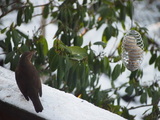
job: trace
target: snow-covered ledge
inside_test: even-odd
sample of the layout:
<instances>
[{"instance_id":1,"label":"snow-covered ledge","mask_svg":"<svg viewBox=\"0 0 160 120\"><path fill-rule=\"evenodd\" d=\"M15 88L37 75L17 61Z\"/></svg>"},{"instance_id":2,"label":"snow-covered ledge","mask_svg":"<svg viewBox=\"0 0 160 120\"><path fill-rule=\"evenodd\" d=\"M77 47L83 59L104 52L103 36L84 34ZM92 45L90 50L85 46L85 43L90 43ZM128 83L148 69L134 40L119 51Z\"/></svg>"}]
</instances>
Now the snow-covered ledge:
<instances>
[{"instance_id":1,"label":"snow-covered ledge","mask_svg":"<svg viewBox=\"0 0 160 120\"><path fill-rule=\"evenodd\" d=\"M50 87L46 85L42 85L42 87L43 93L41 98L40 99L44 108L44 110L40 113L36 113L33 106L31 101L27 102L20 92L16 84L15 79L15 74L9 70L6 69L2 67L0 67L0 101L4 102L11 105L28 112L29 113L31 113L48 120L125 120L124 118L108 111L100 108L84 100L78 98L73 95Z\"/></svg>"}]
</instances>

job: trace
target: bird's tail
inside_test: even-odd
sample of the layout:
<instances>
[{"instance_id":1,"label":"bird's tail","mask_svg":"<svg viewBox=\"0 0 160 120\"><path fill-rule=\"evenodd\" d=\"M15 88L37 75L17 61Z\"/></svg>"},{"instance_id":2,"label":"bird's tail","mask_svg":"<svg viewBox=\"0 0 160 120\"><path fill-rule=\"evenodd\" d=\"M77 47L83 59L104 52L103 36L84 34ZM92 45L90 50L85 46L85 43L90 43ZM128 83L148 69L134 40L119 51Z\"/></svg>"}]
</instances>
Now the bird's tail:
<instances>
[{"instance_id":1,"label":"bird's tail","mask_svg":"<svg viewBox=\"0 0 160 120\"><path fill-rule=\"evenodd\" d=\"M43 108L43 107L40 100L38 96L35 98L31 98L33 104L36 112L39 113L37 112L42 112Z\"/></svg>"}]
</instances>

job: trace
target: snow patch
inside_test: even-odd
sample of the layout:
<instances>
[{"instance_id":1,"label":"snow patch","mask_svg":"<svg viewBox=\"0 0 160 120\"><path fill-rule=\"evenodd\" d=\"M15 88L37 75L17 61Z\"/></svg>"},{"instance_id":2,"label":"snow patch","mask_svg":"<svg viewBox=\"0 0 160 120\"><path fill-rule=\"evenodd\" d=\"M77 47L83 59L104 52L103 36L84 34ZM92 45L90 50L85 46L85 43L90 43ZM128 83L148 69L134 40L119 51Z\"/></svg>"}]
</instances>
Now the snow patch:
<instances>
[{"instance_id":1,"label":"snow patch","mask_svg":"<svg viewBox=\"0 0 160 120\"><path fill-rule=\"evenodd\" d=\"M35 114L37 114L42 117L46 118L48 120L76 120L125 120L124 118L108 111L100 108L84 100L78 98L71 94L55 89L43 84L42 86L42 90L43 90L42 96L40 99L44 108L44 110L40 113L36 113L33 106L31 101L27 101L23 96L16 85L15 76L14 72L12 72L4 68L0 67L0 100L7 102L20 108Z\"/></svg>"}]
</instances>

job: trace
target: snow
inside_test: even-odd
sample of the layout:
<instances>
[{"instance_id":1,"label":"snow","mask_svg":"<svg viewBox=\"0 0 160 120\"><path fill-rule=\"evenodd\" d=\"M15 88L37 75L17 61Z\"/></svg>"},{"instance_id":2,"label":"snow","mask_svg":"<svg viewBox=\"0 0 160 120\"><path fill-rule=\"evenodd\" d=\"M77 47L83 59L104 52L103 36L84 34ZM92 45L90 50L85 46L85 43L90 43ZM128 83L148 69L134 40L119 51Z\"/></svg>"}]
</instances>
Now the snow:
<instances>
[{"instance_id":1,"label":"snow","mask_svg":"<svg viewBox=\"0 0 160 120\"><path fill-rule=\"evenodd\" d=\"M41 98L40 99L44 108L44 110L40 113L36 113L33 106L31 101L28 102L23 96L16 85L14 72L8 70L2 67L0 67L0 100L7 102L20 108L35 114L37 114L42 117L47 119L48 120L54 120L52 119L59 120L107 120L125 120L124 118L108 111L100 108L86 101L76 97L74 95L55 89L43 84L42 87L43 93Z\"/></svg>"},{"instance_id":2,"label":"snow","mask_svg":"<svg viewBox=\"0 0 160 120\"><path fill-rule=\"evenodd\" d=\"M73 111L84 109L81 105L81 100L84 105L86 102L80 99L79 102L70 102L68 97L64 98L58 98L55 94L61 92L52 88L52 89L43 85L43 95L41 100L43 105L47 110L46 109L39 115L45 116L47 119L50 115L47 114L51 114L53 115L50 117L56 118L61 120L62 116L58 117L59 113L61 114L65 114L64 116L65 118L72 113L77 114ZM159 40L160 34L160 24L159 20L160 16L158 8L159 8L158 5L160 5L160 1L159 0L155 0L152 4L148 4L147 0L145 1L135 1L134 4L135 9L134 12L134 21L138 23L141 27L147 27L149 31L148 32L149 37L154 38L154 40L158 43L160 43ZM8 79L14 81L16 80L12 80L14 78L12 74L13 74L1 68L0 76L0 97L6 101L9 99L9 102L16 101L17 101L16 106L17 106L18 101L24 105L19 107L35 113L32 103L26 101L17 88L14 82L11 84L11 81L8 81ZM142 71L143 69L144 75L140 82L142 85L146 83L147 84L155 80L160 79L160 72L156 69L154 68L154 64L149 66L148 61L150 57L150 53L149 52L145 54L143 63L142 63L141 67ZM114 38L113 38L108 42L107 46L104 51L107 57L117 46L121 37L123 36L123 33L130 29L130 20L127 16L126 20L127 22L125 23L126 27L126 31L125 31L118 26L120 32L121 32L119 37L118 35L118 40ZM35 17L31 22L30 24L23 24L18 28L30 37L32 38L34 31L40 27L41 17ZM94 29L89 31L84 37L84 45L86 45L90 42L93 43L97 41L101 41L101 37L104 29L105 29L106 25L104 25L98 30ZM46 28L46 40L47 38L49 48L53 47L53 37L57 29L57 25L48 25ZM100 85L102 90L109 89L111 88L110 81L110 79L104 75L102 75L99 84ZM118 86L129 80L128 75L129 77L130 71L126 70L117 80L115 84L117 86ZM8 18L7 16L3 19L4 26L8 26L13 22L15 21L16 12L12 12L9 16ZM130 113L136 115L135 119L140 120L144 111L147 109L145 108L141 108L130 111ZM46 3L50 0L43 0L39 1L35 0L29 0L35 4L36 5ZM91 48L96 51L97 54L102 51L104 50L99 47L95 45ZM131 102L132 103L129 103L128 107L137 106L141 104L139 103L135 104ZM40 13L41 13L42 8L39 8L35 9L35 14ZM10 98L15 91L16 91L17 99L15 98L14 97L12 101ZM78 115L76 119L80 118L81 119L83 115L79 110ZM72 111L67 109L65 105L70 105L72 109ZM122 101L121 106L126 106L127 102ZM1 89L6 90L6 94L1 94ZM122 94L126 93L123 91L118 91ZM63 93L67 96L73 96L69 94ZM77 103L80 106L72 106ZM61 102L61 99L64 99L65 101ZM111 64L112 68L115 65ZM53 113L50 113L50 111L53 111ZM114 46L115 41L116 45ZM2 35L0 35L1 37L2 39ZM5 80L5 82L3 81L1 80ZM89 114L87 111L87 115ZM61 107L62 102L63 104ZM98 114L93 113L96 115ZM96 119L95 115L94 118ZM14 88L11 87L14 86ZM107 116L109 116L108 113ZM76 99L78 98L73 98ZM30 106L29 108L27 107ZM85 112L84 115L86 114Z\"/></svg>"}]
</instances>

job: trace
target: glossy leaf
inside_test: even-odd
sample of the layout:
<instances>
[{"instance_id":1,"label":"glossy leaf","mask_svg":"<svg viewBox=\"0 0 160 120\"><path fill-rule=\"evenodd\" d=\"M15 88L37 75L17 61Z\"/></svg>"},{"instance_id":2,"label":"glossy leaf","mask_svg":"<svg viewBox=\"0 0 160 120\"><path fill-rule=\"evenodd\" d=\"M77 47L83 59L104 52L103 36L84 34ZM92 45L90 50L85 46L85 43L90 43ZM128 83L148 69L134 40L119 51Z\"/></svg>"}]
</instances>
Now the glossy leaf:
<instances>
[{"instance_id":1,"label":"glossy leaf","mask_svg":"<svg viewBox=\"0 0 160 120\"><path fill-rule=\"evenodd\" d=\"M17 29L16 30L20 36L25 37L23 38L28 39L28 36L24 33L21 31Z\"/></svg>"},{"instance_id":2,"label":"glossy leaf","mask_svg":"<svg viewBox=\"0 0 160 120\"><path fill-rule=\"evenodd\" d=\"M49 5L46 5L43 10L43 17L46 18L48 17L49 11Z\"/></svg>"},{"instance_id":3,"label":"glossy leaf","mask_svg":"<svg viewBox=\"0 0 160 120\"><path fill-rule=\"evenodd\" d=\"M22 45L20 49L22 53L27 52L25 51L29 51L29 49L27 45Z\"/></svg>"},{"instance_id":4,"label":"glossy leaf","mask_svg":"<svg viewBox=\"0 0 160 120\"><path fill-rule=\"evenodd\" d=\"M118 32L112 25L108 25L105 29L103 33L102 41L105 43L107 43L109 39L113 36L113 37L117 36Z\"/></svg>"},{"instance_id":5,"label":"glossy leaf","mask_svg":"<svg viewBox=\"0 0 160 120\"><path fill-rule=\"evenodd\" d=\"M117 64L114 68L112 74L112 80L116 80L120 74L121 73L121 69L119 68L121 68L119 64Z\"/></svg>"},{"instance_id":6,"label":"glossy leaf","mask_svg":"<svg viewBox=\"0 0 160 120\"><path fill-rule=\"evenodd\" d=\"M22 22L22 19L23 9L19 9L17 16L17 25L20 26Z\"/></svg>"},{"instance_id":7,"label":"glossy leaf","mask_svg":"<svg viewBox=\"0 0 160 120\"><path fill-rule=\"evenodd\" d=\"M6 47L5 42L1 40L0 42L0 46L2 49L6 49Z\"/></svg>"},{"instance_id":8,"label":"glossy leaf","mask_svg":"<svg viewBox=\"0 0 160 120\"><path fill-rule=\"evenodd\" d=\"M88 55L86 50L83 48L81 48L77 46L73 46L68 48L71 50L72 58L73 59L77 60L81 60L85 59Z\"/></svg>"},{"instance_id":9,"label":"glossy leaf","mask_svg":"<svg viewBox=\"0 0 160 120\"><path fill-rule=\"evenodd\" d=\"M140 102L143 103L147 103L147 93L143 93L140 98Z\"/></svg>"},{"instance_id":10,"label":"glossy leaf","mask_svg":"<svg viewBox=\"0 0 160 120\"><path fill-rule=\"evenodd\" d=\"M109 76L110 78L111 72L111 68L109 63L109 59L106 57L103 58L103 62L102 66L104 70L103 70L105 74Z\"/></svg>"},{"instance_id":11,"label":"glossy leaf","mask_svg":"<svg viewBox=\"0 0 160 120\"><path fill-rule=\"evenodd\" d=\"M13 59L14 54L15 56L15 51L11 51L13 52L8 53L6 56L5 62L6 64L12 61Z\"/></svg>"},{"instance_id":12,"label":"glossy leaf","mask_svg":"<svg viewBox=\"0 0 160 120\"><path fill-rule=\"evenodd\" d=\"M19 60L20 56L19 54L16 54L13 59L12 61L11 68L14 72L16 68Z\"/></svg>"},{"instance_id":13,"label":"glossy leaf","mask_svg":"<svg viewBox=\"0 0 160 120\"><path fill-rule=\"evenodd\" d=\"M132 1L128 1L127 10L127 12L129 16L131 19L132 21L134 11L133 4L133 2Z\"/></svg>"},{"instance_id":14,"label":"glossy leaf","mask_svg":"<svg viewBox=\"0 0 160 120\"><path fill-rule=\"evenodd\" d=\"M40 36L38 40L37 41L37 45L39 45L39 48L41 46L40 50L41 48L43 53L45 55L47 55L48 51L48 44L46 40L43 36Z\"/></svg>"},{"instance_id":15,"label":"glossy leaf","mask_svg":"<svg viewBox=\"0 0 160 120\"><path fill-rule=\"evenodd\" d=\"M106 47L106 43L105 43L102 41L97 41L99 42L95 42L94 45L101 45L104 49Z\"/></svg>"},{"instance_id":16,"label":"glossy leaf","mask_svg":"<svg viewBox=\"0 0 160 120\"><path fill-rule=\"evenodd\" d=\"M17 31L15 30L13 30L12 33L13 42L15 47L17 47L19 43L20 39Z\"/></svg>"},{"instance_id":17,"label":"glossy leaf","mask_svg":"<svg viewBox=\"0 0 160 120\"><path fill-rule=\"evenodd\" d=\"M83 37L81 36L76 36L74 40L74 45L77 46L81 46L83 42Z\"/></svg>"},{"instance_id":18,"label":"glossy leaf","mask_svg":"<svg viewBox=\"0 0 160 120\"><path fill-rule=\"evenodd\" d=\"M59 60L58 64L57 75L57 87L60 88L60 86L64 78L65 73L64 72L64 67L65 65L63 57L59 56L58 62ZM54 63L54 65L55 65L55 64Z\"/></svg>"},{"instance_id":19,"label":"glossy leaf","mask_svg":"<svg viewBox=\"0 0 160 120\"><path fill-rule=\"evenodd\" d=\"M9 31L8 30L6 34L7 36L5 40L6 49L4 49L8 52L11 52L12 50L11 37L11 32Z\"/></svg>"},{"instance_id":20,"label":"glossy leaf","mask_svg":"<svg viewBox=\"0 0 160 120\"><path fill-rule=\"evenodd\" d=\"M6 32L7 27L3 29L1 31L2 34Z\"/></svg>"},{"instance_id":21,"label":"glossy leaf","mask_svg":"<svg viewBox=\"0 0 160 120\"><path fill-rule=\"evenodd\" d=\"M127 95L132 95L134 88L134 87L135 86L131 85L127 87L125 91L127 93L129 94Z\"/></svg>"},{"instance_id":22,"label":"glossy leaf","mask_svg":"<svg viewBox=\"0 0 160 120\"><path fill-rule=\"evenodd\" d=\"M154 63L157 57L157 54L153 54L150 59L149 63L150 65Z\"/></svg>"},{"instance_id":23,"label":"glossy leaf","mask_svg":"<svg viewBox=\"0 0 160 120\"><path fill-rule=\"evenodd\" d=\"M29 20L33 19L32 18L32 15L34 11L34 8L31 2L29 4L29 11L30 9L29 16Z\"/></svg>"},{"instance_id":24,"label":"glossy leaf","mask_svg":"<svg viewBox=\"0 0 160 120\"><path fill-rule=\"evenodd\" d=\"M29 20L30 9L29 11L29 7L28 5L24 11L25 21L27 24Z\"/></svg>"}]
</instances>

